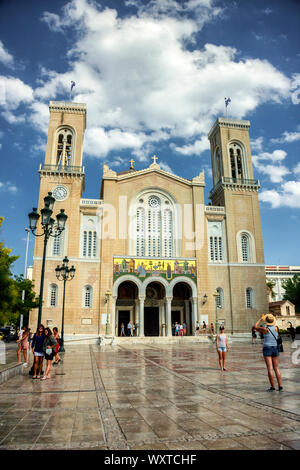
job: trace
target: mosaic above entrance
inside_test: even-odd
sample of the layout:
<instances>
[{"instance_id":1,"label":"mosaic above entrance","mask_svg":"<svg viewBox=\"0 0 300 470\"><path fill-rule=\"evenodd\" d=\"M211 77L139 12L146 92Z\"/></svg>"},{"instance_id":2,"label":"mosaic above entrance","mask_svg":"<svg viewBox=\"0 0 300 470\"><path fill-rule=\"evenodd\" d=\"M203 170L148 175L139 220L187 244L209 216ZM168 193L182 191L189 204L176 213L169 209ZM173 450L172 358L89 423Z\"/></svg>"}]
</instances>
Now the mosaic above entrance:
<instances>
[{"instance_id":1,"label":"mosaic above entrance","mask_svg":"<svg viewBox=\"0 0 300 470\"><path fill-rule=\"evenodd\" d=\"M149 277L162 277L169 281L178 276L186 276L192 279L196 282L197 275L196 268L196 260L186 259L182 258L178 259L138 258L126 258L114 257L114 281L123 275L133 274L142 280Z\"/></svg>"}]
</instances>

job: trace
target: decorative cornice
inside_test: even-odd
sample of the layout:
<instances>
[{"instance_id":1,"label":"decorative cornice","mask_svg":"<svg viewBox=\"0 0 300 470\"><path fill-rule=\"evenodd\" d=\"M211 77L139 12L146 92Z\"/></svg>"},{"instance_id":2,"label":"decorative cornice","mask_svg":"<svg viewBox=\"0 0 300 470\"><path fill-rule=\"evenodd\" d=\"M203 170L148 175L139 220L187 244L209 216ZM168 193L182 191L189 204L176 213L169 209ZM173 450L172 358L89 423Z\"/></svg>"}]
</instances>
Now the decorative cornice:
<instances>
[{"instance_id":1,"label":"decorative cornice","mask_svg":"<svg viewBox=\"0 0 300 470\"><path fill-rule=\"evenodd\" d=\"M195 186L201 186L205 187L205 178L204 171L202 171L198 176L193 178L192 181L192 185Z\"/></svg>"},{"instance_id":2,"label":"decorative cornice","mask_svg":"<svg viewBox=\"0 0 300 470\"><path fill-rule=\"evenodd\" d=\"M76 114L80 113L86 114L87 110L87 105L83 103L66 102L62 101L63 102L50 101L49 106L49 110L55 112L61 112L76 113Z\"/></svg>"},{"instance_id":3,"label":"decorative cornice","mask_svg":"<svg viewBox=\"0 0 300 470\"><path fill-rule=\"evenodd\" d=\"M214 124L209 132L208 137L210 139L219 127L223 127L239 129L248 130L250 126L250 121L246 120L238 120L227 118L223 118L219 117Z\"/></svg>"},{"instance_id":4,"label":"decorative cornice","mask_svg":"<svg viewBox=\"0 0 300 470\"><path fill-rule=\"evenodd\" d=\"M217 184L210 192L209 197L211 199L215 196L219 194L224 190L240 191L245 192L258 192L259 188L260 188L260 184L259 180L243 179L236 179L223 177Z\"/></svg>"},{"instance_id":5,"label":"decorative cornice","mask_svg":"<svg viewBox=\"0 0 300 470\"><path fill-rule=\"evenodd\" d=\"M133 178L137 176L140 176L155 172L162 175L173 179L179 182L181 182L190 186L195 185L192 181L175 175L171 173L161 169L157 163L153 163L147 168L142 170L129 172L125 174L118 174L112 170L105 164L103 166L103 179L113 179L118 181L122 181ZM205 182L204 185L201 181L201 183L194 183L205 187ZM203 176L204 179L204 173Z\"/></svg>"}]
</instances>

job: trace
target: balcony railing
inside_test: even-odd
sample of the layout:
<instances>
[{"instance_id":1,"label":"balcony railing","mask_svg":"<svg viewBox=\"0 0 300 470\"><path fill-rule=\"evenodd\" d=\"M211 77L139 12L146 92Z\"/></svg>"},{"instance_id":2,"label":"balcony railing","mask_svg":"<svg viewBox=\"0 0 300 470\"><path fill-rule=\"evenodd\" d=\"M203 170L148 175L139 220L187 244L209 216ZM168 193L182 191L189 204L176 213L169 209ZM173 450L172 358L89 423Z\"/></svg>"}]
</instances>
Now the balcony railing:
<instances>
[{"instance_id":1,"label":"balcony railing","mask_svg":"<svg viewBox=\"0 0 300 470\"><path fill-rule=\"evenodd\" d=\"M235 178L225 177L223 176L214 187L210 192L209 196L210 198L214 194L217 189L223 186L228 186L233 188L238 187L236 188L241 187L253 189L259 189L260 185L259 180L253 179Z\"/></svg>"},{"instance_id":2,"label":"balcony railing","mask_svg":"<svg viewBox=\"0 0 300 470\"><path fill-rule=\"evenodd\" d=\"M43 164L45 165L40 165L40 170L45 171L53 172L72 173L84 173L84 167L80 166L62 165L53 165Z\"/></svg>"}]
</instances>

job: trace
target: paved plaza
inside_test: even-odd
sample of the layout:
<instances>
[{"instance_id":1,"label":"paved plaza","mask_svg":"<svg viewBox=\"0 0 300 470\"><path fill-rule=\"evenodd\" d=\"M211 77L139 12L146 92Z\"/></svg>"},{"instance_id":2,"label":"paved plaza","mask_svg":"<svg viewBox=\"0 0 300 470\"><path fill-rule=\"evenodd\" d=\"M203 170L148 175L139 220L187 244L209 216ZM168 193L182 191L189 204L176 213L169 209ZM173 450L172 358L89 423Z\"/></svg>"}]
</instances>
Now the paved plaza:
<instances>
[{"instance_id":1,"label":"paved plaza","mask_svg":"<svg viewBox=\"0 0 300 470\"><path fill-rule=\"evenodd\" d=\"M293 364L291 356L294 351L289 342L285 343L285 352L280 355L280 368L283 379L284 392L265 392L269 385L260 344L238 343L232 345L228 354L227 372L221 372L218 368L217 354L214 345L189 342L177 344L130 344L130 338L126 338L119 346L67 345L63 362L53 368L51 380L33 380L28 375L28 369L21 375L13 378L0 386L0 449L49 449L162 450L272 449L283 450L300 449L300 365Z\"/></svg>"}]
</instances>

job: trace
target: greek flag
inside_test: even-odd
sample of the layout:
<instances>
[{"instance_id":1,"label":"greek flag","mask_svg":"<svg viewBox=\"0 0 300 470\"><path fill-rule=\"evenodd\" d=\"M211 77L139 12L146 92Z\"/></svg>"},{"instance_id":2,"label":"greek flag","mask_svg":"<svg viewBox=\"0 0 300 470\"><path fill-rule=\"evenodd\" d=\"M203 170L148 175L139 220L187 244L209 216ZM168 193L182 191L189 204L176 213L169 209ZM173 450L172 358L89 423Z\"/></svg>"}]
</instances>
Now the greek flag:
<instances>
[{"instance_id":1,"label":"greek flag","mask_svg":"<svg viewBox=\"0 0 300 470\"><path fill-rule=\"evenodd\" d=\"M228 105L231 101L231 98L229 97L227 98L225 98L225 103L226 109Z\"/></svg>"},{"instance_id":2,"label":"greek flag","mask_svg":"<svg viewBox=\"0 0 300 470\"><path fill-rule=\"evenodd\" d=\"M75 86L75 82L73 81L71 81L71 92L73 88Z\"/></svg>"}]
</instances>

